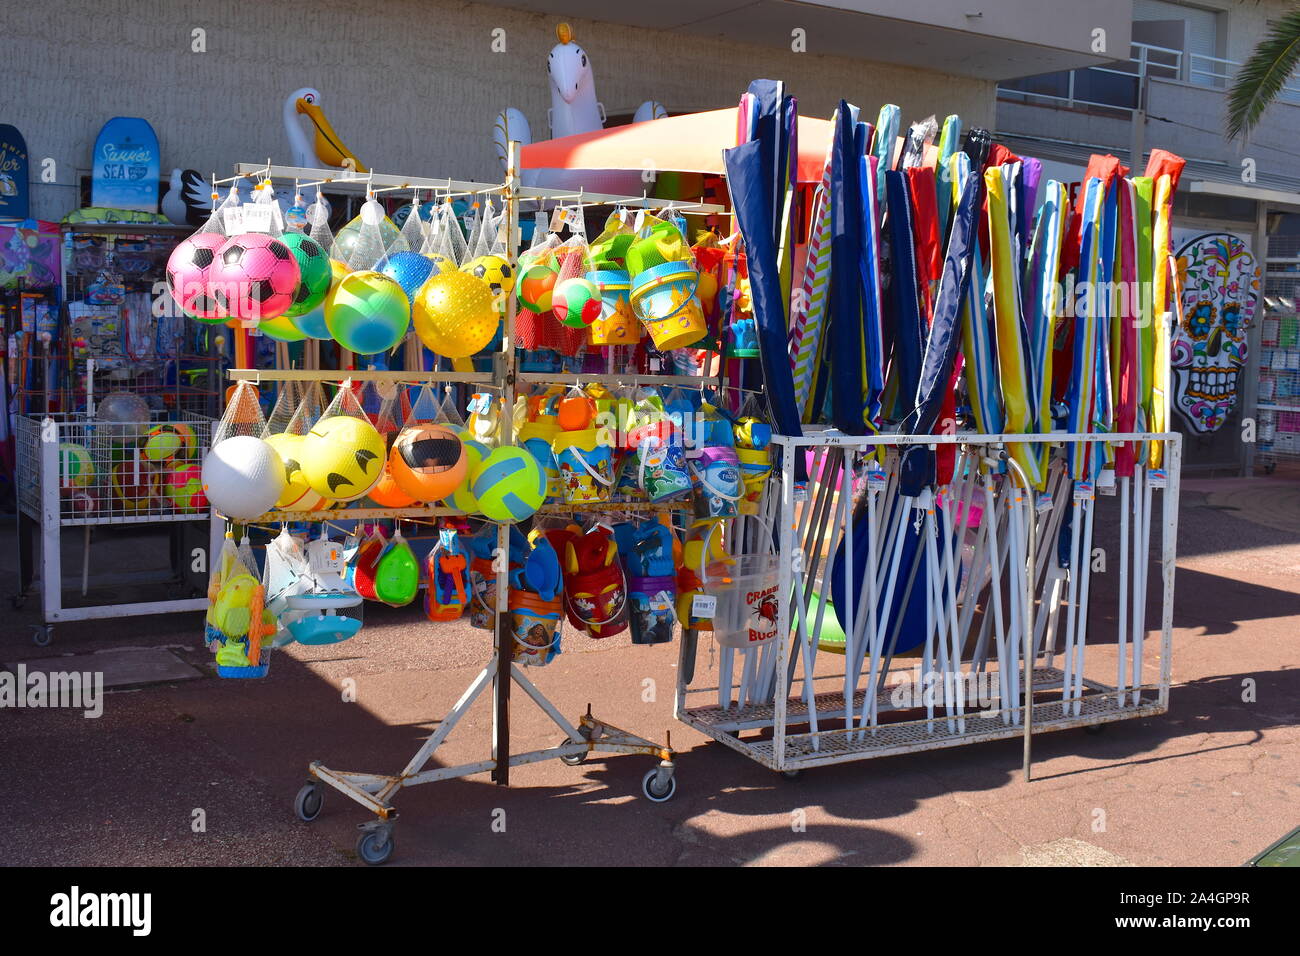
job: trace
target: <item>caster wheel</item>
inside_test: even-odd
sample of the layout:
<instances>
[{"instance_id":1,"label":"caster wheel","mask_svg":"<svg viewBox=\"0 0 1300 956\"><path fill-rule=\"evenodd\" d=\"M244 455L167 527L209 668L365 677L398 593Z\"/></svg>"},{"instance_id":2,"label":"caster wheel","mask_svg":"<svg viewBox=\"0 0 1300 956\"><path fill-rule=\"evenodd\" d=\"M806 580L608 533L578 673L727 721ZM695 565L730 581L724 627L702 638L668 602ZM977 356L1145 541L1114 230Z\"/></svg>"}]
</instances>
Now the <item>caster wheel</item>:
<instances>
[{"instance_id":1,"label":"caster wheel","mask_svg":"<svg viewBox=\"0 0 1300 956\"><path fill-rule=\"evenodd\" d=\"M799 779L801 775L801 771L796 769L797 770L790 770L782 771L782 776L788 780L795 780Z\"/></svg>"},{"instance_id":2,"label":"caster wheel","mask_svg":"<svg viewBox=\"0 0 1300 956\"><path fill-rule=\"evenodd\" d=\"M385 828L366 829L359 837L356 846L357 855L368 865L379 865L385 863L391 857L395 844L391 831Z\"/></svg>"},{"instance_id":3,"label":"caster wheel","mask_svg":"<svg viewBox=\"0 0 1300 956\"><path fill-rule=\"evenodd\" d=\"M578 754L561 756L560 758L561 762L569 766L579 766L586 762L589 755L589 751L584 751Z\"/></svg>"},{"instance_id":4,"label":"caster wheel","mask_svg":"<svg viewBox=\"0 0 1300 956\"><path fill-rule=\"evenodd\" d=\"M1091 736L1100 736L1105 732L1106 726L1105 724L1097 724L1086 726L1084 729L1085 733Z\"/></svg>"},{"instance_id":5,"label":"caster wheel","mask_svg":"<svg viewBox=\"0 0 1300 956\"><path fill-rule=\"evenodd\" d=\"M324 789L318 784L313 782L304 785L298 792L294 801L294 810L297 817L302 821L308 823L313 822L319 815L323 806Z\"/></svg>"},{"instance_id":6,"label":"caster wheel","mask_svg":"<svg viewBox=\"0 0 1300 956\"><path fill-rule=\"evenodd\" d=\"M53 625L33 625L33 644L43 647L51 645L53 638Z\"/></svg>"},{"instance_id":7,"label":"caster wheel","mask_svg":"<svg viewBox=\"0 0 1300 956\"><path fill-rule=\"evenodd\" d=\"M676 787L676 781L675 774L669 776L665 785L660 786L655 782L659 771L653 768L643 777L642 784L643 794L653 802L665 802L671 799L675 793Z\"/></svg>"}]
</instances>

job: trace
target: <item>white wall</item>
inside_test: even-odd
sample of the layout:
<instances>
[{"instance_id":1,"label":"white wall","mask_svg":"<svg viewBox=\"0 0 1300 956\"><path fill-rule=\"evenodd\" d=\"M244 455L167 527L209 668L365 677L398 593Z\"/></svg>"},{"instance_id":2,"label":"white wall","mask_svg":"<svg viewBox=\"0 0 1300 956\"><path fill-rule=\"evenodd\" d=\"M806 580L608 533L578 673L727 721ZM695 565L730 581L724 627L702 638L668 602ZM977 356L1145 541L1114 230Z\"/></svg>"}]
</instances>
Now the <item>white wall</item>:
<instances>
[{"instance_id":1,"label":"white wall","mask_svg":"<svg viewBox=\"0 0 1300 956\"><path fill-rule=\"evenodd\" d=\"M76 176L88 167L92 143L103 122L116 115L144 116L160 138L164 174L174 166L227 175L235 162L290 161L279 109L288 93L302 86L317 86L334 129L362 162L378 171L487 180L499 175L489 136L496 111L512 105L526 112L539 139L545 137L548 98L545 68L557 18L450 0L269 0L253 4L214 0L6 0L5 23L0 33L0 63L5 63L8 92L1 121L16 125L27 138L35 176L42 157L56 159L59 185L33 185L33 216L57 220L77 205ZM574 20L576 36L592 57L598 94L610 113L630 111L645 99L658 99L674 111L733 106L751 78L764 76L786 80L805 114L828 117L840 96L858 104L871 117L884 101L899 103L907 120L958 112L966 125L989 125L993 120L994 84L931 71L711 41L682 35ZM492 30L506 29L507 53L491 53ZM206 30L206 53L191 52L191 30Z\"/></svg>"}]
</instances>

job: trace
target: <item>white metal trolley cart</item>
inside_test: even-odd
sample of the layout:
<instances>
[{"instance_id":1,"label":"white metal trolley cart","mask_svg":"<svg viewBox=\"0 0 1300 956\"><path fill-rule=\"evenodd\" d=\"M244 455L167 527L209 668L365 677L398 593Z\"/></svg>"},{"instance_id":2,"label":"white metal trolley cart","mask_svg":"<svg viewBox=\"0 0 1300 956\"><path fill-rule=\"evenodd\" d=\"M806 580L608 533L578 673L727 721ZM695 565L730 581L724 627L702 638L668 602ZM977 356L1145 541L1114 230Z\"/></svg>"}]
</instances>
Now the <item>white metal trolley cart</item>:
<instances>
[{"instance_id":1,"label":"white metal trolley cart","mask_svg":"<svg viewBox=\"0 0 1300 956\"><path fill-rule=\"evenodd\" d=\"M1030 779L1031 734L1151 716L1168 710L1181 437L1174 434L868 436L812 433L804 437L774 437L782 455L776 520L782 596L775 638L758 647L718 649L717 686L696 686L698 634L682 642L676 705L678 719L771 769L793 776L804 768L1023 736L1025 780ZM1071 484L1062 454L1054 456L1043 492L1031 489L1007 445L1092 448L1095 442L1164 442L1163 470L1138 469L1099 496L1092 484ZM1120 554L1107 562L1119 580L1115 652L1105 654L1108 675L1095 662L1099 641L1088 641L1094 512L1109 498L1119 510ZM892 467L903 445L957 446L953 483L937 490L945 506L938 508L930 490L915 498L897 497L896 468L868 470L867 457L883 446ZM901 594L904 608L914 588L924 589L924 641L920 660L894 656L904 615L883 614ZM1151 540L1159 526L1160 642L1154 650L1146 644ZM835 588L830 564L838 549L855 554L854 536L867 533L865 569L844 560L843 610L820 598ZM811 492L796 489L795 464L797 455L808 456ZM843 656L843 673L829 673L815 661L829 650ZM902 559L906 525L921 529L912 561ZM823 639L832 613L845 636L839 646ZM1068 542L1070 558L1061 562L1058 542Z\"/></svg>"},{"instance_id":2,"label":"white metal trolley cart","mask_svg":"<svg viewBox=\"0 0 1300 956\"><path fill-rule=\"evenodd\" d=\"M393 828L398 815L391 801L405 787L489 772L495 783L508 786L510 768L554 758L576 766L592 751L656 756L660 762L643 776L642 793L653 802L667 801L676 791L674 753L667 741L662 745L610 725L588 713L571 724L512 660L510 629L504 625L509 589L503 557L509 550L509 526L498 525L497 620L491 656L444 719L402 770L390 774L336 770L316 761L309 766L311 778L294 799L297 817L309 823L321 813L325 784L349 797L374 814L376 819L361 825L356 852L366 864L387 862L394 849ZM423 179L370 174L359 176L334 171L248 164L239 164L236 176L266 176L274 179L329 182L332 186L352 185L478 193L494 192L505 201L508 257L513 268L519 243L519 205L521 200L574 200L639 208L661 208L675 203L651 198L568 192L521 186L518 175L518 144L511 143L506 181L501 187L442 179ZM499 389L506 409L513 408L517 382L549 380L630 384L674 384L717 385L717 379L697 377L563 374L551 380L539 373L518 373L515 352L515 299L508 296L502 350L495 356L493 372L365 372L230 370L231 380L321 380L325 381L464 382ZM424 769L470 707L490 686L494 711L491 753L487 759L457 766ZM509 708L512 685L517 685L564 734L564 742L554 747L518 754L511 752ZM456 513L436 505L401 509L355 508L299 514L276 512L264 516L265 521L429 517ZM694 203L689 206L700 213L723 212L722 206ZM584 509L566 505L555 507L564 512Z\"/></svg>"},{"instance_id":3,"label":"white metal trolley cart","mask_svg":"<svg viewBox=\"0 0 1300 956\"><path fill-rule=\"evenodd\" d=\"M18 417L16 432L20 542L20 588L12 603L21 607L37 570L30 539L39 537L39 581L44 623L34 626L34 642L44 647L52 641L54 623L205 609L208 601L203 593L141 602L65 607L64 592L76 588L84 594L90 589L176 582L193 560L188 552L179 553L175 538L182 522L208 522L210 529L207 554L215 554L220 542L220 529L208 512L176 509L156 483L163 474L143 459L137 441L122 441L123 429L140 436L150 427L173 423L186 426L194 433L196 449L208 446L211 418L183 413L175 417L135 423L106 423L81 414ZM91 574L91 529L111 525L161 525L173 531L169 571ZM61 528L83 528L86 535L80 581L68 586L63 580Z\"/></svg>"}]
</instances>

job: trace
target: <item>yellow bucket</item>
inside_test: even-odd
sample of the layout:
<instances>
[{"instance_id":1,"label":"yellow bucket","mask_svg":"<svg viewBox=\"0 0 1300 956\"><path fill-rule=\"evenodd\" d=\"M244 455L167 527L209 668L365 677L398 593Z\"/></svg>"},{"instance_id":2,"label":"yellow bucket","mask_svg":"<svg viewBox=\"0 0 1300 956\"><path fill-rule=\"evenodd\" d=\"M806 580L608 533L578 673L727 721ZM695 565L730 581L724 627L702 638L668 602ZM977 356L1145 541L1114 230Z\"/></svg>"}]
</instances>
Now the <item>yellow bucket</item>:
<instances>
[{"instance_id":1,"label":"yellow bucket","mask_svg":"<svg viewBox=\"0 0 1300 956\"><path fill-rule=\"evenodd\" d=\"M690 262L667 262L636 275L630 299L633 311L646 325L657 349L664 351L691 345L707 335L707 327L699 300L695 294L699 280L699 274Z\"/></svg>"}]
</instances>

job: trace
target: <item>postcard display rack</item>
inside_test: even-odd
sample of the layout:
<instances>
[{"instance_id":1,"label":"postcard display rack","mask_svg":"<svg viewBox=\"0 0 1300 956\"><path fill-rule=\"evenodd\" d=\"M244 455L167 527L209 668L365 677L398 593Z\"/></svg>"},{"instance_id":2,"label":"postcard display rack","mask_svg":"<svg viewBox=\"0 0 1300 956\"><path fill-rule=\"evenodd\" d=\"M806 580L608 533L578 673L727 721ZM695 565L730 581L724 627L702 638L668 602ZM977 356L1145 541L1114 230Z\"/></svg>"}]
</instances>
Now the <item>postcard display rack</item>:
<instances>
[{"instance_id":1,"label":"postcard display rack","mask_svg":"<svg viewBox=\"0 0 1300 956\"><path fill-rule=\"evenodd\" d=\"M509 549L509 524L499 524L497 529L496 618L492 654L452 708L403 769L393 774L336 770L317 761L309 765L310 780L296 795L293 808L299 818L310 823L321 811L326 786L341 792L374 814L374 820L361 825L357 853L368 864L389 860L394 846L393 829L398 815L392 801L403 788L486 772L498 785L509 785L510 768L555 758L576 766L591 752L641 754L659 758L642 780L642 793L657 802L671 798L676 788L674 754L668 742L660 744L619 729L587 713L571 724L513 660L507 618L509 586L505 556ZM501 350L493 356L493 371L338 371L310 369L230 369L227 374L232 381L275 382L385 382L417 385L461 383L491 388L500 393L504 410L513 408L519 383L718 386L717 377L519 372L515 346L515 296L507 296ZM570 201L653 210L683 204L651 198L565 192L521 185L517 144L511 144L505 181L500 187L445 179L410 178L369 173L363 176L324 170L239 163L236 176L327 182L331 187L416 189L460 194L495 195L505 207L507 261L515 269L519 244L519 209L522 201ZM487 759L462 765L428 768L429 761L478 698L490 688L493 708L491 751ZM511 751L510 702L513 683L562 731L565 741L557 746L520 754ZM432 518L460 514L446 507L426 505L406 508L349 508L297 513L273 511L250 524L332 520ZM605 506L564 504L544 505L538 514L565 514L602 508L624 511L662 512L664 505L618 502ZM511 415L502 413L502 444L513 441ZM721 206L692 203L689 207L702 213L722 213ZM248 354L237 336L236 355Z\"/></svg>"},{"instance_id":2,"label":"postcard display rack","mask_svg":"<svg viewBox=\"0 0 1300 956\"><path fill-rule=\"evenodd\" d=\"M716 649L716 687L695 683L697 638L689 633L682 643L675 708L678 719L773 770L792 776L815 766L1022 737L1024 779L1030 780L1032 733L1083 727L1096 734L1106 723L1161 714L1168 710L1181 444L1179 433L1004 435L969 434L848 436L811 430L803 437L775 436L779 507L773 508L780 561L775 593L789 598L772 604L773 637L754 646ZM1102 488L1069 479L1066 455L1128 442L1162 446L1164 459L1142 457L1133 474ZM909 498L898 493L899 454L916 443L955 449L950 483ZM1118 511L1119 553L1100 557L1093 549L1094 512ZM1044 488L1033 488L1011 452L1048 447ZM1100 619L1101 575L1118 584L1113 626L1089 625L1090 610ZM1148 602L1159 587L1159 644L1148 640ZM804 457L811 482L796 481L796 456ZM1149 573L1156 534L1159 577Z\"/></svg>"}]
</instances>

